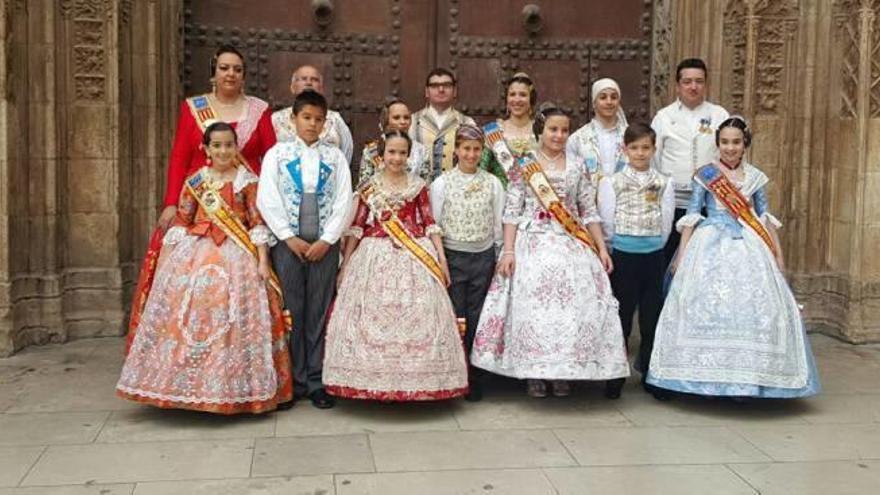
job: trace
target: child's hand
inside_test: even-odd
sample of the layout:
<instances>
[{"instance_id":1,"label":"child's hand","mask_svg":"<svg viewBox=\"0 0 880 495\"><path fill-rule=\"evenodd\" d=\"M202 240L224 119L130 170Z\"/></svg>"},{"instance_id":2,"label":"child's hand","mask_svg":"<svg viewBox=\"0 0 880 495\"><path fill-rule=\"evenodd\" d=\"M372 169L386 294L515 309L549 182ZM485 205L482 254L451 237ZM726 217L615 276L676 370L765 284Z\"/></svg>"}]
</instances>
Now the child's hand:
<instances>
[{"instance_id":1,"label":"child's hand","mask_svg":"<svg viewBox=\"0 0 880 495\"><path fill-rule=\"evenodd\" d=\"M498 262L496 268L496 272L503 277L507 278L512 276L515 270L515 259L513 254L509 253L504 253L501 257Z\"/></svg>"},{"instance_id":2,"label":"child's hand","mask_svg":"<svg viewBox=\"0 0 880 495\"><path fill-rule=\"evenodd\" d=\"M261 261L258 265L258 272L261 277L264 281L268 281L271 276L271 270L267 261Z\"/></svg>"},{"instance_id":3,"label":"child's hand","mask_svg":"<svg viewBox=\"0 0 880 495\"><path fill-rule=\"evenodd\" d=\"M176 216L177 208L175 205L169 205L163 209L157 222L157 226L163 230L167 230L167 229Z\"/></svg>"},{"instance_id":4,"label":"child's hand","mask_svg":"<svg viewBox=\"0 0 880 495\"><path fill-rule=\"evenodd\" d=\"M311 245L303 240L297 237L292 237L285 240L287 246L297 257L300 261L304 262L306 261L305 256L306 252L310 249Z\"/></svg>"},{"instance_id":5,"label":"child's hand","mask_svg":"<svg viewBox=\"0 0 880 495\"><path fill-rule=\"evenodd\" d=\"M612 273L613 269L613 263L611 258L606 249L602 249L599 253L599 258L607 274Z\"/></svg>"},{"instance_id":6,"label":"child's hand","mask_svg":"<svg viewBox=\"0 0 880 495\"><path fill-rule=\"evenodd\" d=\"M310 262L318 262L322 260L329 250L330 244L322 240L317 240L319 241L314 242L303 255L306 260Z\"/></svg>"},{"instance_id":7,"label":"child's hand","mask_svg":"<svg viewBox=\"0 0 880 495\"><path fill-rule=\"evenodd\" d=\"M443 259L440 264L441 264L441 269L445 282L445 286L448 287L451 285L451 274L448 265L447 260Z\"/></svg>"}]
</instances>

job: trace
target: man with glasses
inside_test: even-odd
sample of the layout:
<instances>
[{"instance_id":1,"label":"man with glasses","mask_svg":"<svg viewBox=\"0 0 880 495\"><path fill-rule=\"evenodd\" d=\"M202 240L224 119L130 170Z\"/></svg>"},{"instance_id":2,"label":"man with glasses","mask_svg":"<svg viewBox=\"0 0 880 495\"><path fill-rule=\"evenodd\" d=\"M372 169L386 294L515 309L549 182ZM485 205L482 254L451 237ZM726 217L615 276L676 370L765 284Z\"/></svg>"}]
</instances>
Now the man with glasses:
<instances>
[{"instance_id":1,"label":"man with glasses","mask_svg":"<svg viewBox=\"0 0 880 495\"><path fill-rule=\"evenodd\" d=\"M421 143L430 150L431 180L435 179L443 172L452 168L453 161L454 138L459 126L463 124L476 125L473 119L457 111L453 107L457 93L455 75L446 68L436 68L428 74L426 81L425 96L427 100L427 106L412 115L412 121L409 131L410 137L415 141Z\"/></svg>"},{"instance_id":2,"label":"man with glasses","mask_svg":"<svg viewBox=\"0 0 880 495\"><path fill-rule=\"evenodd\" d=\"M348 163L351 163L353 151L353 142L350 130L339 113L328 109L324 126L319 139L323 143L339 148L345 156ZM296 69L292 75L290 89L294 98L307 89L324 95L323 86L323 76L317 68L309 65L303 65ZM297 134L292 118L292 107L287 107L273 113L272 121L278 141L292 141Z\"/></svg>"}]
</instances>

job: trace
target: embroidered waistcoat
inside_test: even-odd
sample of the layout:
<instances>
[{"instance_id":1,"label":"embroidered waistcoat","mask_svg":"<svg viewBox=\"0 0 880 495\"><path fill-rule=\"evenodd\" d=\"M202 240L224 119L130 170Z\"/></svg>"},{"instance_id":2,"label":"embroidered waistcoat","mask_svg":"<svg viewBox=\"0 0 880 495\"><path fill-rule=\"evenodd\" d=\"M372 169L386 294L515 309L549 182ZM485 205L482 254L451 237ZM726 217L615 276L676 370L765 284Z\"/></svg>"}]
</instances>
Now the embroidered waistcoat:
<instances>
[{"instance_id":1,"label":"embroidered waistcoat","mask_svg":"<svg viewBox=\"0 0 880 495\"><path fill-rule=\"evenodd\" d=\"M635 236L657 236L662 235L661 197L668 179L652 169L650 177L643 185L635 178L629 167L613 175L611 179L616 198L614 229L616 234Z\"/></svg>"},{"instance_id":2,"label":"embroidered waistcoat","mask_svg":"<svg viewBox=\"0 0 880 495\"><path fill-rule=\"evenodd\" d=\"M286 206L291 228L295 235L299 235L299 214L304 192L302 173L302 155L305 146L300 140L289 143L292 149L292 153L284 153L281 158L287 162L280 166L281 171L280 176L281 190L286 200ZM339 165L334 163L331 145L320 143L317 148L320 156L318 181L315 192L318 204L319 226L319 236L323 234L324 226L332 211L335 193L335 178L334 167Z\"/></svg>"},{"instance_id":3,"label":"embroidered waistcoat","mask_svg":"<svg viewBox=\"0 0 880 495\"><path fill-rule=\"evenodd\" d=\"M456 168L449 171L444 175L445 184L442 217L440 224L446 238L460 242L482 242L494 237L494 225L493 190L492 175L479 168L475 177L465 174Z\"/></svg>"}]
</instances>

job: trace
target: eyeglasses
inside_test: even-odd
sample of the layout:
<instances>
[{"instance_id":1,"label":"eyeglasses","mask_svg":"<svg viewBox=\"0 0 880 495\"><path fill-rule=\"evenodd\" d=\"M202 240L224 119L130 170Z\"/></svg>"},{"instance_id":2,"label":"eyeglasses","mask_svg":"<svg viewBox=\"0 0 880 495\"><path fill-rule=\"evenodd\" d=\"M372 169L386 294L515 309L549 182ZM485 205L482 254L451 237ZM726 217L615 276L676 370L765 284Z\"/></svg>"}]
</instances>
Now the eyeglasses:
<instances>
[{"instance_id":1,"label":"eyeglasses","mask_svg":"<svg viewBox=\"0 0 880 495\"><path fill-rule=\"evenodd\" d=\"M427 84L427 87L431 89L452 89L455 85L455 83L451 82L433 82Z\"/></svg>"}]
</instances>

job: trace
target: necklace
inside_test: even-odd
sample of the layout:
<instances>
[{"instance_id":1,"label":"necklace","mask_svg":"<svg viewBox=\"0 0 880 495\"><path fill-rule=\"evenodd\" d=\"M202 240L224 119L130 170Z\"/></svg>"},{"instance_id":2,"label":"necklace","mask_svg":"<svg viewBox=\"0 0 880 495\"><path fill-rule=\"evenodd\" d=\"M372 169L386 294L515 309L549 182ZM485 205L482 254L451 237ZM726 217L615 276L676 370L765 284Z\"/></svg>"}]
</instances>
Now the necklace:
<instances>
[{"instance_id":1,"label":"necklace","mask_svg":"<svg viewBox=\"0 0 880 495\"><path fill-rule=\"evenodd\" d=\"M545 153L544 153L543 149L539 149L538 152L539 156L549 163L553 163L557 161L564 155L563 151L559 152L555 157L551 157Z\"/></svg>"}]
</instances>

